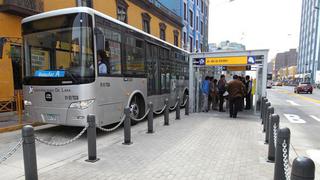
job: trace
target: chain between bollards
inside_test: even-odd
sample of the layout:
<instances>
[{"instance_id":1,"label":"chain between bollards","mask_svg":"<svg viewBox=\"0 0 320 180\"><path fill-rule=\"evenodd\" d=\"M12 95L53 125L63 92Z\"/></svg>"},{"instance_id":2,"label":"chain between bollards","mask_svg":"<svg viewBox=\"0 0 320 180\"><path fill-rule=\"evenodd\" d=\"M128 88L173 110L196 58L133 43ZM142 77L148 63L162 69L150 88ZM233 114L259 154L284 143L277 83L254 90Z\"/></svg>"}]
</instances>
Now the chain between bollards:
<instances>
[{"instance_id":1,"label":"chain between bollards","mask_svg":"<svg viewBox=\"0 0 320 180\"><path fill-rule=\"evenodd\" d=\"M275 157L274 176L274 180L290 180L288 179L289 173L288 175L289 167L289 157L290 137L290 129L288 128L281 128L283 129L279 129L277 133L277 137L276 152Z\"/></svg>"},{"instance_id":2,"label":"chain between bollards","mask_svg":"<svg viewBox=\"0 0 320 180\"><path fill-rule=\"evenodd\" d=\"M123 144L125 145L129 145L132 144L131 139L131 122L130 113L130 109L129 107L125 107L124 110L125 119L124 122L124 140Z\"/></svg>"},{"instance_id":3,"label":"chain between bollards","mask_svg":"<svg viewBox=\"0 0 320 180\"><path fill-rule=\"evenodd\" d=\"M180 104L180 98L178 95L177 100L177 104L178 104L176 108L176 120L180 120L180 107L181 109Z\"/></svg>"},{"instance_id":4,"label":"chain between bollards","mask_svg":"<svg viewBox=\"0 0 320 180\"><path fill-rule=\"evenodd\" d=\"M96 139L96 123L95 116L93 115L88 115L87 117L88 127L87 132L88 150L88 159L85 161L93 163L99 160L99 158L97 158L97 154Z\"/></svg>"},{"instance_id":5,"label":"chain between bollards","mask_svg":"<svg viewBox=\"0 0 320 180\"><path fill-rule=\"evenodd\" d=\"M148 106L149 110L148 119L148 124L147 122L148 126L148 130L147 133L151 133L150 134L154 133L153 126L153 106L152 102L149 102Z\"/></svg>"},{"instance_id":6,"label":"chain between bollards","mask_svg":"<svg viewBox=\"0 0 320 180\"><path fill-rule=\"evenodd\" d=\"M189 95L187 95L186 98L185 112L185 115L189 115Z\"/></svg>"},{"instance_id":7,"label":"chain between bollards","mask_svg":"<svg viewBox=\"0 0 320 180\"><path fill-rule=\"evenodd\" d=\"M22 143L23 149L24 166L25 172L25 180L36 180L38 179L37 166L36 149L35 145L35 141L34 130L32 126L28 125L26 126L24 126L22 130L22 134L23 144Z\"/></svg>"},{"instance_id":8,"label":"chain between bollards","mask_svg":"<svg viewBox=\"0 0 320 180\"><path fill-rule=\"evenodd\" d=\"M271 119L271 115L274 114L274 107L269 106L267 110L267 115L265 123L266 123L266 128L265 139L265 143L268 144L269 142L269 128Z\"/></svg>"},{"instance_id":9,"label":"chain between bollards","mask_svg":"<svg viewBox=\"0 0 320 180\"><path fill-rule=\"evenodd\" d=\"M165 106L164 117L164 124L165 126L169 126L169 100L166 98L164 102Z\"/></svg>"},{"instance_id":10,"label":"chain between bollards","mask_svg":"<svg viewBox=\"0 0 320 180\"><path fill-rule=\"evenodd\" d=\"M277 132L279 128L279 115L275 114L272 114L271 117L271 121L269 127L269 139L268 156L268 161L270 162L274 162L275 160L275 152L276 144Z\"/></svg>"}]
</instances>

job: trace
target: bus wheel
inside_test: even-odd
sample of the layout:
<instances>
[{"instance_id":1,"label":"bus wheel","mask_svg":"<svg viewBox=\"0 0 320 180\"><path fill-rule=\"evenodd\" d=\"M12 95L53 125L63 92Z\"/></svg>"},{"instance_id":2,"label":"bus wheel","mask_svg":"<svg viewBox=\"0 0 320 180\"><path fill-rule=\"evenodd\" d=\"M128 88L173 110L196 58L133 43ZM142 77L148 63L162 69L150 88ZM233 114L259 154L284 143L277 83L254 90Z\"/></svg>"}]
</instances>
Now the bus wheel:
<instances>
[{"instance_id":1,"label":"bus wheel","mask_svg":"<svg viewBox=\"0 0 320 180\"><path fill-rule=\"evenodd\" d=\"M134 119L138 119L142 117L143 117L145 110L144 103L142 97L138 96L140 95L135 95L132 99L130 103L130 110L131 114L130 112L131 117L136 118ZM136 124L136 121L132 121L132 124Z\"/></svg>"}]
</instances>

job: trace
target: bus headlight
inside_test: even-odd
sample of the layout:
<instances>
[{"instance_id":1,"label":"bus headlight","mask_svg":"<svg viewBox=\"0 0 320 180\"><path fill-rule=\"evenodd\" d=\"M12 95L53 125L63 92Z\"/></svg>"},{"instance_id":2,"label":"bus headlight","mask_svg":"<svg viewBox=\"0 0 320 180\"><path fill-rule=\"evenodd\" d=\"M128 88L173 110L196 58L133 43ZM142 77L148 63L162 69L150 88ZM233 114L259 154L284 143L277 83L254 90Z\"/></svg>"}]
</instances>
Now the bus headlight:
<instances>
[{"instance_id":1,"label":"bus headlight","mask_svg":"<svg viewBox=\"0 0 320 180\"><path fill-rule=\"evenodd\" d=\"M68 107L70 108L85 109L89 107L94 101L95 100L85 100L83 101L82 101L71 103L72 104Z\"/></svg>"},{"instance_id":2,"label":"bus headlight","mask_svg":"<svg viewBox=\"0 0 320 180\"><path fill-rule=\"evenodd\" d=\"M31 106L32 104L32 102L27 100L24 100L24 105L27 106Z\"/></svg>"}]
</instances>

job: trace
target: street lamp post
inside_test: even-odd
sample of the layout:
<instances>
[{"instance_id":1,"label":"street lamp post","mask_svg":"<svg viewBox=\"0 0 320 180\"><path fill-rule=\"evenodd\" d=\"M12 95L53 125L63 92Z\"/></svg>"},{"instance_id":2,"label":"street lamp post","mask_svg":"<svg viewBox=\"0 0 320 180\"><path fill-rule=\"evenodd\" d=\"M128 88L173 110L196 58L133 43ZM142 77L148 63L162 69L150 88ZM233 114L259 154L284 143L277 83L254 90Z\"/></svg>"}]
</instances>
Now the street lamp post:
<instances>
[{"instance_id":1,"label":"street lamp post","mask_svg":"<svg viewBox=\"0 0 320 180\"><path fill-rule=\"evenodd\" d=\"M305 65L303 78L303 82L305 82L306 70L306 69L308 65L308 63L303 64Z\"/></svg>"}]
</instances>

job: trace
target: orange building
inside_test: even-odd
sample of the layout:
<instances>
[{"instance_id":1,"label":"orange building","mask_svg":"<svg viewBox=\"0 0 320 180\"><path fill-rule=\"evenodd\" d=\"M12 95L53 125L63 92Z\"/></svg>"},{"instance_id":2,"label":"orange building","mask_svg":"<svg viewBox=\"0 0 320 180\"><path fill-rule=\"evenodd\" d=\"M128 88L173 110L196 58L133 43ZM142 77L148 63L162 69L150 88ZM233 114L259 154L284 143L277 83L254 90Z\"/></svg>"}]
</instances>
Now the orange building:
<instances>
[{"instance_id":1,"label":"orange building","mask_svg":"<svg viewBox=\"0 0 320 180\"><path fill-rule=\"evenodd\" d=\"M25 17L39 13L53 10L71 7L82 6L90 7L110 16L151 34L181 48L181 39L182 19L164 7L156 0L88 0L0 0L0 83L0 113L1 111L1 103L11 101L15 94L15 90L20 90L22 87L22 51L21 28L21 20Z\"/></svg>"}]
</instances>

